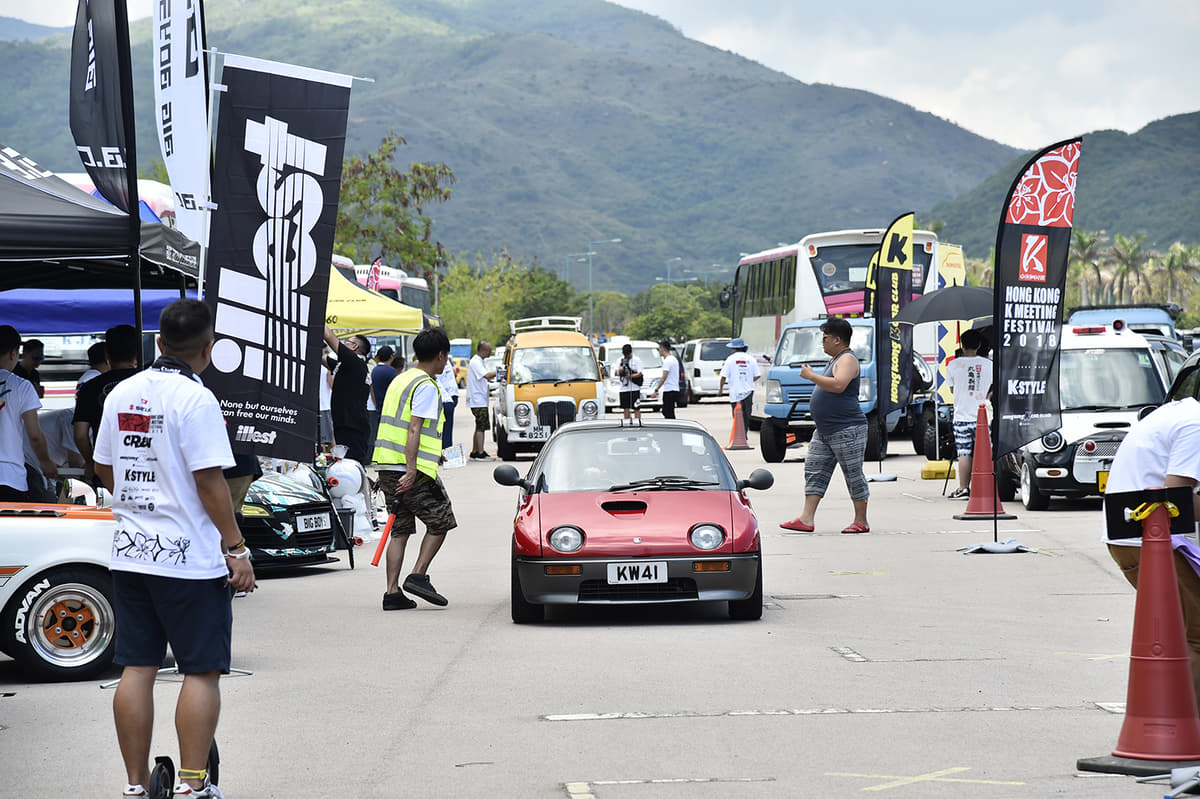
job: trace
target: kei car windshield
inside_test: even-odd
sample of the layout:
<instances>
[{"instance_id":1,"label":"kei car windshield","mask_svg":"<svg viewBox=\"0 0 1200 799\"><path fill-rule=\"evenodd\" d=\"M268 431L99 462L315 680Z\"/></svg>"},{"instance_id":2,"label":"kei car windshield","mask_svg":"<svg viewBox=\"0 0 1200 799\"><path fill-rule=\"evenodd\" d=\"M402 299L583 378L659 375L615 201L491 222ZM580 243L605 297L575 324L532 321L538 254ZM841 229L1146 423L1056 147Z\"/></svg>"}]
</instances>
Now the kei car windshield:
<instances>
[{"instance_id":1,"label":"kei car windshield","mask_svg":"<svg viewBox=\"0 0 1200 799\"><path fill-rule=\"evenodd\" d=\"M1125 408L1161 404L1165 395L1165 391L1148 349L1125 349L1093 348L1076 350L1063 350L1060 354L1060 400L1062 410L1102 408Z\"/></svg>"},{"instance_id":2,"label":"kei car windshield","mask_svg":"<svg viewBox=\"0 0 1200 799\"><path fill-rule=\"evenodd\" d=\"M829 359L822 346L822 333L819 327L788 328L784 333L777 348L774 365L781 366L803 363L826 363ZM852 326L851 349L860 362L869 362L872 358L873 328L864 326Z\"/></svg>"},{"instance_id":3,"label":"kei car windshield","mask_svg":"<svg viewBox=\"0 0 1200 799\"><path fill-rule=\"evenodd\" d=\"M723 362L733 351L728 346L728 340L722 341L708 341L700 343L698 360Z\"/></svg>"},{"instance_id":4,"label":"kei car windshield","mask_svg":"<svg viewBox=\"0 0 1200 799\"><path fill-rule=\"evenodd\" d=\"M598 381L599 374L595 359L594 352L590 346L548 346L516 349L513 353L512 362L512 382L521 383L583 381Z\"/></svg>"},{"instance_id":5,"label":"kei car windshield","mask_svg":"<svg viewBox=\"0 0 1200 799\"><path fill-rule=\"evenodd\" d=\"M718 444L706 433L691 430L611 428L573 431L561 434L548 443L542 456L538 473L531 476L538 491L549 493L620 490L735 490L734 476ZM643 480L645 485L630 486Z\"/></svg>"}]
</instances>

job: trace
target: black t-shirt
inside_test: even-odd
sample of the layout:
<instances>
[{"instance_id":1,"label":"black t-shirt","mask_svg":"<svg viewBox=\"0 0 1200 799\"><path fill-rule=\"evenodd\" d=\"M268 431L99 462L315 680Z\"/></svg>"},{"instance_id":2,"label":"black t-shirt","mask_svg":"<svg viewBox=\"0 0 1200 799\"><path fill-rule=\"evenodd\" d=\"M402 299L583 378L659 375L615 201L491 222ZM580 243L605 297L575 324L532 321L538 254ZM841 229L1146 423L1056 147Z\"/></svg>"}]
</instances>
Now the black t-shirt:
<instances>
[{"instance_id":1,"label":"black t-shirt","mask_svg":"<svg viewBox=\"0 0 1200 799\"><path fill-rule=\"evenodd\" d=\"M369 391L367 363L343 342L339 342L338 351L338 367L335 373L331 393L331 415L334 426L364 432L369 431L369 425L366 405Z\"/></svg>"},{"instance_id":2,"label":"black t-shirt","mask_svg":"<svg viewBox=\"0 0 1200 799\"><path fill-rule=\"evenodd\" d=\"M36 367L27 373L22 365L19 363L12 368L12 373L29 381L35 388L38 392L39 398L42 394L40 376Z\"/></svg>"},{"instance_id":3,"label":"black t-shirt","mask_svg":"<svg viewBox=\"0 0 1200 799\"><path fill-rule=\"evenodd\" d=\"M90 424L93 432L97 431L101 420L104 400L116 384L139 372L137 368L112 369L92 379L80 386L76 395L76 404L72 423L85 422Z\"/></svg>"}]
</instances>

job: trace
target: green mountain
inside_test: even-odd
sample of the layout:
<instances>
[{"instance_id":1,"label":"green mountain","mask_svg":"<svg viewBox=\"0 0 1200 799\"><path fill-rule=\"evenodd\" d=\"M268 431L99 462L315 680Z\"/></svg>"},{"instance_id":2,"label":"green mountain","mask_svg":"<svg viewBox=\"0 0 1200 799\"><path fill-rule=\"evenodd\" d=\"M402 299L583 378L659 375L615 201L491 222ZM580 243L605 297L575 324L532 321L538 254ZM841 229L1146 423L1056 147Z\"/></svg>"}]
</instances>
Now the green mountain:
<instances>
[{"instance_id":1,"label":"green mountain","mask_svg":"<svg viewBox=\"0 0 1200 799\"><path fill-rule=\"evenodd\" d=\"M1147 236L1147 246L1165 251L1173 242L1197 243L1200 239L1200 170L1196 166L1200 150L1200 112L1166 118L1150 124L1132 135L1117 131L1101 131L1084 135L1076 195L1075 229ZM929 216L944 220L943 239L962 243L969 257L984 258L995 245L996 226L1006 194L1031 154L1024 154L975 188L961 196L935 206Z\"/></svg>"},{"instance_id":2,"label":"green mountain","mask_svg":"<svg viewBox=\"0 0 1200 799\"><path fill-rule=\"evenodd\" d=\"M597 0L208 0L206 6L209 47L375 79L354 84L347 148L351 154L371 152L390 128L407 137L402 159L446 162L457 176L451 201L430 209L436 236L451 253L489 252L501 248L557 269L594 241L621 237L622 243L595 245L595 287L637 291L664 276L670 259L673 278L711 274L715 264L730 268L742 252L764 249L817 230L883 226L905 209L947 220L947 239L968 242L968 257L984 257L994 232L1000 199L977 217L957 216L961 204L987 206L987 198L971 199L995 180L1007 186L1022 160L1017 151L900 103L862 91L802 83L736 55L689 40L663 20ZM60 171L80 171L67 123L69 34L32 42L0 42L0 86L12 112L0 118L0 140ZM132 25L141 163L159 157L151 116L150 23L145 19ZM571 262L571 280L586 288L587 267ZM1151 220L1176 198L1162 196L1149 206ZM1080 195L1080 225L1088 204ZM1093 153L1085 142L1085 171Z\"/></svg>"},{"instance_id":3,"label":"green mountain","mask_svg":"<svg viewBox=\"0 0 1200 799\"><path fill-rule=\"evenodd\" d=\"M0 16L0 41L11 41L34 40L61 33L71 28L52 27L30 23L16 18Z\"/></svg>"}]
</instances>

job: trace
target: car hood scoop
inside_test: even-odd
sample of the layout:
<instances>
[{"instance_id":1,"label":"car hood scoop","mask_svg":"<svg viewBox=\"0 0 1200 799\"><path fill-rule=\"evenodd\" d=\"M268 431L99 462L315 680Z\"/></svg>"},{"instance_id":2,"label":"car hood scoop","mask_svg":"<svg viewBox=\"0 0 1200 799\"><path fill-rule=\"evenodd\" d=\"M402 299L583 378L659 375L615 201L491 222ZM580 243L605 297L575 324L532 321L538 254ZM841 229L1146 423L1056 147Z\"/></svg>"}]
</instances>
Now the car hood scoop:
<instances>
[{"instance_id":1,"label":"car hood scoop","mask_svg":"<svg viewBox=\"0 0 1200 799\"><path fill-rule=\"evenodd\" d=\"M616 515L635 514L644 514L647 509L647 502L640 500L629 500L625 499L619 500L615 500L602 501L600 505L601 509L608 513Z\"/></svg>"},{"instance_id":2,"label":"car hood scoop","mask_svg":"<svg viewBox=\"0 0 1200 799\"><path fill-rule=\"evenodd\" d=\"M1121 420L1119 421L1107 421L1094 423L1094 427L1100 429L1122 429L1131 427L1131 423L1128 421Z\"/></svg>"}]
</instances>

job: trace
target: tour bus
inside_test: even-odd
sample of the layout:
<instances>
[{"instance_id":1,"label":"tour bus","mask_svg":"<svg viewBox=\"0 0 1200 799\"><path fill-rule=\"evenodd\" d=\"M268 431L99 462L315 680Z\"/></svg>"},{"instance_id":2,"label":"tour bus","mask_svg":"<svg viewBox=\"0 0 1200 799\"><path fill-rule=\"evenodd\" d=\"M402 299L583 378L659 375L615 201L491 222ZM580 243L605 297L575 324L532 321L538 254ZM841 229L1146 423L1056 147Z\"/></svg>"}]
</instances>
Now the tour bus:
<instances>
[{"instance_id":1,"label":"tour bus","mask_svg":"<svg viewBox=\"0 0 1200 799\"><path fill-rule=\"evenodd\" d=\"M818 328L821 320L830 316L864 317L865 289L870 258L879 249L885 230L840 230L808 235L796 243L741 257L731 297L733 306L733 335L743 337L752 356L772 363L764 369L766 379L756 383L749 426L768 431L759 434L765 457L770 461L781 460L787 439L804 440L811 433L806 398L811 395L811 384L799 378L798 363L790 354L781 361L777 348L782 333L791 326ZM873 336L868 338L869 346L860 355L866 379L861 399L873 425L877 425L873 458L886 455L886 435L902 423L913 432L914 448L922 431L930 398L922 396L903 413L896 411L881 421L872 416L876 401ZM914 299L936 285L937 235L929 231L915 230L913 238L912 291ZM933 371L923 357L914 357L914 388L926 389L933 384ZM936 353L934 331L921 329L914 338L914 353Z\"/></svg>"},{"instance_id":2,"label":"tour bus","mask_svg":"<svg viewBox=\"0 0 1200 799\"><path fill-rule=\"evenodd\" d=\"M426 315L433 313L428 282L422 278L412 277L404 270L381 265L379 277L374 290L409 307L418 308ZM348 262L353 268L355 280L362 285L368 285L372 268L372 264L353 264L348 259L334 255L334 265L343 267Z\"/></svg>"}]
</instances>

